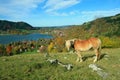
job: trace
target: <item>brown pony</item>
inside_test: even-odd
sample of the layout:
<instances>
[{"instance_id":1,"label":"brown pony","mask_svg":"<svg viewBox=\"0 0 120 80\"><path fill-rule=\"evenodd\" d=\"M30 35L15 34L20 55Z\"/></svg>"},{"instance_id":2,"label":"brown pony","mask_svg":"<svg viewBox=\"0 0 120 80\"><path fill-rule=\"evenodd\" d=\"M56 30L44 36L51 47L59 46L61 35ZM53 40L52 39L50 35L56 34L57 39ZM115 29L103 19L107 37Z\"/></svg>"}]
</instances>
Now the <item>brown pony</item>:
<instances>
[{"instance_id":1,"label":"brown pony","mask_svg":"<svg viewBox=\"0 0 120 80\"><path fill-rule=\"evenodd\" d=\"M82 57L80 53L82 51L86 51L92 48L93 48L96 54L96 57L93 62L95 62L100 58L101 44L101 40L97 38L90 38L86 40L75 40L74 42L74 46L76 53L78 56L77 61L81 60L80 61L80 62L84 61L82 59Z\"/></svg>"}]
</instances>

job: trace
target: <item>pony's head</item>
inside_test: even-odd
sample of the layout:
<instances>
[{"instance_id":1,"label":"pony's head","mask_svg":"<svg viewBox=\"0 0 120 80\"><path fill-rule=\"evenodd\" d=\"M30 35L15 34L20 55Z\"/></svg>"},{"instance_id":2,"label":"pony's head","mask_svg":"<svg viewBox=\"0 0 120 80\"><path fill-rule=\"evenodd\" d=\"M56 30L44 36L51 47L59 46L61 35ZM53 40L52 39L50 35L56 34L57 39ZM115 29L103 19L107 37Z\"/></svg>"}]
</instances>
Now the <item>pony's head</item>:
<instances>
[{"instance_id":1,"label":"pony's head","mask_svg":"<svg viewBox=\"0 0 120 80\"><path fill-rule=\"evenodd\" d=\"M71 39L69 40L65 40L65 45L68 51L70 50L70 48L74 46L74 41L77 39Z\"/></svg>"}]
</instances>

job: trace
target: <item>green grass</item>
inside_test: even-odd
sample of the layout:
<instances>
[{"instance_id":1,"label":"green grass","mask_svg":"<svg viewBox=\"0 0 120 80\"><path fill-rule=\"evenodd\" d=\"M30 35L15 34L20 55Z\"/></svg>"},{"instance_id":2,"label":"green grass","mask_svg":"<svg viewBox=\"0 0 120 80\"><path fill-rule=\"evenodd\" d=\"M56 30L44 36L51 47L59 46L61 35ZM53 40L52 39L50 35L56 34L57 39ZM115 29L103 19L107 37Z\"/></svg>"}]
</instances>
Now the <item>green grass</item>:
<instances>
[{"instance_id":1,"label":"green grass","mask_svg":"<svg viewBox=\"0 0 120 80\"><path fill-rule=\"evenodd\" d=\"M82 52L82 55L88 58L83 62L81 64L80 62L76 62L76 54L58 53L54 54L50 54L50 57L45 57L44 54L37 53L33 54L28 53L19 55L10 56L6 56L0 57L0 80L103 80L104 78L100 76L94 71L92 71L92 69L88 67L90 65L88 64L93 64L93 58L88 56L90 56L94 54L94 52L92 51L90 51L86 52ZM102 59L95 63L97 65L101 68L102 68L104 72L108 73L108 76L104 79L107 80L119 80L120 78L120 48L116 48L118 49L103 49L102 52ZM47 60L48 58L51 59L57 59L62 62L62 63L67 64L69 63L73 65L73 68L69 71L65 68L59 65L54 65L50 64ZM107 55L104 55L105 54Z\"/></svg>"}]
</instances>

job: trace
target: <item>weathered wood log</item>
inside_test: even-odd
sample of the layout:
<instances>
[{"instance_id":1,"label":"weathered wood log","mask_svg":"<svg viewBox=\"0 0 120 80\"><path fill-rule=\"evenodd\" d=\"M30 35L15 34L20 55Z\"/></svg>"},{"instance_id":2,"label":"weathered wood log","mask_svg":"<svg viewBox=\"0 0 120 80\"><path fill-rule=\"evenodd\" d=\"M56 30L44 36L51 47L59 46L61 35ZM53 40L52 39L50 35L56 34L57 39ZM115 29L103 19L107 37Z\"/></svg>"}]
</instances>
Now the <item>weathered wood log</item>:
<instances>
[{"instance_id":1,"label":"weathered wood log","mask_svg":"<svg viewBox=\"0 0 120 80\"><path fill-rule=\"evenodd\" d=\"M46 60L48 61L52 64L57 64L67 69L67 70L71 70L73 67L73 65L71 64L64 64L56 59L50 59Z\"/></svg>"}]
</instances>

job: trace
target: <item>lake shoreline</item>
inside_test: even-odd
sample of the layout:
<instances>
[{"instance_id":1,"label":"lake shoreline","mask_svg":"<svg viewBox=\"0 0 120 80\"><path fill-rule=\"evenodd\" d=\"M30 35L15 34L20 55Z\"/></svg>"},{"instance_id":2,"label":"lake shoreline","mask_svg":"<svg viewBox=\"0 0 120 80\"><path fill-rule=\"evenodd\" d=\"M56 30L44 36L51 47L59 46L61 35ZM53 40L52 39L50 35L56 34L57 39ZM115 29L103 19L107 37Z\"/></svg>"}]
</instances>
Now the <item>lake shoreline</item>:
<instances>
[{"instance_id":1,"label":"lake shoreline","mask_svg":"<svg viewBox=\"0 0 120 80\"><path fill-rule=\"evenodd\" d=\"M49 39L53 38L53 36L48 34L32 33L31 34L27 34L26 36L26 34L24 35L14 34L16 35L12 34L13 35L9 34L11 35L0 35L0 44L4 44L2 45L7 44L14 42L25 41L32 41L36 40L34 41L41 39Z\"/></svg>"}]
</instances>

